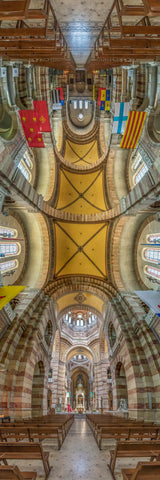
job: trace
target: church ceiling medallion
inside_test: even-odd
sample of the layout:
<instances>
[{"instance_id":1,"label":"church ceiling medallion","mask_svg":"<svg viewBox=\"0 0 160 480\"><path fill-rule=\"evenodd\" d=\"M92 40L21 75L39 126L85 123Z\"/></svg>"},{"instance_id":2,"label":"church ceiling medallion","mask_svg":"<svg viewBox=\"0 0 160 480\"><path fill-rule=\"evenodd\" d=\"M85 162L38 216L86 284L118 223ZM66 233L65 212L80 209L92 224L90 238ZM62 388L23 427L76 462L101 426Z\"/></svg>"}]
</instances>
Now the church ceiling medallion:
<instances>
[{"instance_id":1,"label":"church ceiling medallion","mask_svg":"<svg viewBox=\"0 0 160 480\"><path fill-rule=\"evenodd\" d=\"M86 300L86 296L81 292L79 292L74 298L78 304L83 304Z\"/></svg>"},{"instance_id":2,"label":"church ceiling medallion","mask_svg":"<svg viewBox=\"0 0 160 480\"><path fill-rule=\"evenodd\" d=\"M77 307L78 300L80 295L84 297L82 303L79 302L78 307L79 309L79 305L83 305L82 309L86 308L91 310L95 309L95 313L98 314L98 311L101 315L103 307L104 301L104 300L99 297L86 291L82 292L79 291L78 293L74 291L74 292L64 295L57 300L58 310L58 317L62 311L66 311L67 307L69 312L71 310L74 308L78 308Z\"/></svg>"}]
</instances>

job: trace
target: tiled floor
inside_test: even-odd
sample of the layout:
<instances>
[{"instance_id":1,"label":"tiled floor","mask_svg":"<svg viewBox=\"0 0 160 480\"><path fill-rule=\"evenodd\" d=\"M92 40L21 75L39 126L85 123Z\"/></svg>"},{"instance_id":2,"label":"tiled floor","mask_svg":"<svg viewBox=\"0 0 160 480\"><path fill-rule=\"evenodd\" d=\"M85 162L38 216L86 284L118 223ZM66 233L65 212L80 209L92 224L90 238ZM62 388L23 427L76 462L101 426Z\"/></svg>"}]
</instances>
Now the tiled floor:
<instances>
[{"instance_id":1,"label":"tiled floor","mask_svg":"<svg viewBox=\"0 0 160 480\"><path fill-rule=\"evenodd\" d=\"M105 451L100 452L98 448L92 433L85 419L75 419L75 420L64 442L60 451L53 449L50 441L43 443L44 450L50 452L49 459L50 464L52 467L48 480L56 480L60 479L65 480L113 480L107 465L109 457ZM27 470L38 471L37 480L44 480L45 478L42 462L38 461L28 461L30 462L22 461L17 461L19 468L23 471ZM7 463L13 464L13 460Z\"/></svg>"},{"instance_id":2,"label":"tiled floor","mask_svg":"<svg viewBox=\"0 0 160 480\"><path fill-rule=\"evenodd\" d=\"M66 438L61 450L57 454L55 459L53 471L51 473L49 479L52 480L60 479L79 480L95 480L99 479L104 480L112 480L112 477L109 471L105 452L100 452L98 448L92 433L85 419L75 419L67 437Z\"/></svg>"}]
</instances>

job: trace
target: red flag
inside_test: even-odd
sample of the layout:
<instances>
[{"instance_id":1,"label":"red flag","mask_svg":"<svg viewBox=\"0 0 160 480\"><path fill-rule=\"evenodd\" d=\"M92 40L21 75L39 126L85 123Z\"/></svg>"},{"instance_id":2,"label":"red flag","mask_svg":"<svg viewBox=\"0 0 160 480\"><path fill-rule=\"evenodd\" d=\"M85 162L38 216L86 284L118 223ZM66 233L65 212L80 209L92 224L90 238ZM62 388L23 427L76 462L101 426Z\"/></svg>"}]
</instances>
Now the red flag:
<instances>
[{"instance_id":1,"label":"red flag","mask_svg":"<svg viewBox=\"0 0 160 480\"><path fill-rule=\"evenodd\" d=\"M39 133L39 126L38 115L36 111L32 110L20 110L19 113L21 120L21 121L25 136L29 146L32 147L44 148L45 147L41 133Z\"/></svg>"},{"instance_id":2,"label":"red flag","mask_svg":"<svg viewBox=\"0 0 160 480\"><path fill-rule=\"evenodd\" d=\"M35 137L34 135L33 138L29 133L28 137L26 137L28 143L30 147L41 148L45 148L45 145L43 141L43 137L42 137L41 133L37 133Z\"/></svg>"},{"instance_id":3,"label":"red flag","mask_svg":"<svg viewBox=\"0 0 160 480\"><path fill-rule=\"evenodd\" d=\"M62 87L57 87L56 90L59 90L60 96L61 104L64 105L63 89Z\"/></svg>"},{"instance_id":4,"label":"red flag","mask_svg":"<svg viewBox=\"0 0 160 480\"><path fill-rule=\"evenodd\" d=\"M39 127L38 126L39 132L51 132L50 122L49 118L47 105L46 101L33 101L34 109L35 112L38 117Z\"/></svg>"},{"instance_id":5,"label":"red flag","mask_svg":"<svg viewBox=\"0 0 160 480\"><path fill-rule=\"evenodd\" d=\"M101 104L101 93L102 87L99 88L98 101L98 106L102 105Z\"/></svg>"},{"instance_id":6,"label":"red flag","mask_svg":"<svg viewBox=\"0 0 160 480\"><path fill-rule=\"evenodd\" d=\"M38 134L39 128L38 114L33 110L19 110L19 114L21 119L21 121L25 135L25 137L27 132L27 136L29 131L30 131L32 135L34 132L35 136L37 132Z\"/></svg>"}]
</instances>

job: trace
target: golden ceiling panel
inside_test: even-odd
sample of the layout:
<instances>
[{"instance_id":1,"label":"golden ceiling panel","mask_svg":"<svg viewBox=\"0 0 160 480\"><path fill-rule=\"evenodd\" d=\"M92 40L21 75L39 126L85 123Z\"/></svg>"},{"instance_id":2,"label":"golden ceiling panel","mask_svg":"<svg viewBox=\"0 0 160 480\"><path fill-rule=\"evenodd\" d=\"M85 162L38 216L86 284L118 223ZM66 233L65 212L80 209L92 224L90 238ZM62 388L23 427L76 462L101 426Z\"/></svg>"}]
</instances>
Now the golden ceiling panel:
<instances>
[{"instance_id":1,"label":"golden ceiling panel","mask_svg":"<svg viewBox=\"0 0 160 480\"><path fill-rule=\"evenodd\" d=\"M61 170L59 196L57 206L56 208L62 210L69 212L80 214L85 213L90 214L107 210L104 198L103 189L103 175L102 170L97 171L92 173L80 174L68 172Z\"/></svg>"},{"instance_id":2,"label":"golden ceiling panel","mask_svg":"<svg viewBox=\"0 0 160 480\"><path fill-rule=\"evenodd\" d=\"M65 150L65 154L64 156L65 160L69 162L78 166L82 165L85 166L90 165L97 161L99 157L98 153L97 142L95 139L94 141L89 144L76 144L72 142L68 141L66 141Z\"/></svg>"},{"instance_id":3,"label":"golden ceiling panel","mask_svg":"<svg viewBox=\"0 0 160 480\"><path fill-rule=\"evenodd\" d=\"M65 223L55 223L56 243L56 261L55 276L84 274L94 276L106 277L105 258L107 224L72 224L63 222Z\"/></svg>"},{"instance_id":4,"label":"golden ceiling panel","mask_svg":"<svg viewBox=\"0 0 160 480\"><path fill-rule=\"evenodd\" d=\"M85 308L85 305L90 306L92 312L92 308L94 308L100 312L101 314L102 312L102 310L104 301L100 298L99 297L94 295L87 292L82 292L83 297L84 299L82 304L81 306L83 311L83 308ZM64 309L68 307L69 310L70 306L77 305L77 292L74 292L66 295L65 295L58 299L57 303L58 305L58 311L59 313Z\"/></svg>"}]
</instances>

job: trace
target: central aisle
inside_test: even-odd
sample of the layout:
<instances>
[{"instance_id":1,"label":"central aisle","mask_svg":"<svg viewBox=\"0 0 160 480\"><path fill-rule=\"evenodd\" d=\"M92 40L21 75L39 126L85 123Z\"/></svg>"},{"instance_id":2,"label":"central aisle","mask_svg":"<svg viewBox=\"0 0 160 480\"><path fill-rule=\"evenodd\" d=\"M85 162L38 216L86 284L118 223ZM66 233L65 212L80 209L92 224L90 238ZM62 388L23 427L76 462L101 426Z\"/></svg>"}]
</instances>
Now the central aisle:
<instances>
[{"instance_id":1,"label":"central aisle","mask_svg":"<svg viewBox=\"0 0 160 480\"><path fill-rule=\"evenodd\" d=\"M107 465L107 459L104 452L99 451L91 430L90 429L85 419L81 418L79 419L75 419L73 424L66 438L60 451L54 457L53 467L49 476L49 480L54 480L59 479L66 480L64 479L73 480L113 480Z\"/></svg>"}]
</instances>

